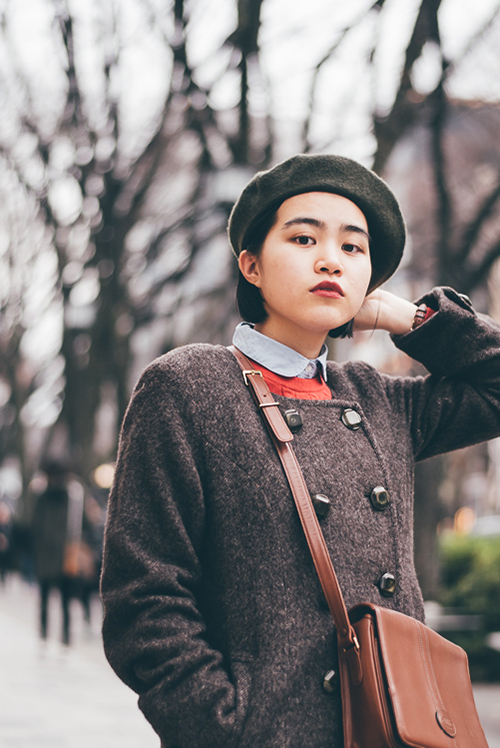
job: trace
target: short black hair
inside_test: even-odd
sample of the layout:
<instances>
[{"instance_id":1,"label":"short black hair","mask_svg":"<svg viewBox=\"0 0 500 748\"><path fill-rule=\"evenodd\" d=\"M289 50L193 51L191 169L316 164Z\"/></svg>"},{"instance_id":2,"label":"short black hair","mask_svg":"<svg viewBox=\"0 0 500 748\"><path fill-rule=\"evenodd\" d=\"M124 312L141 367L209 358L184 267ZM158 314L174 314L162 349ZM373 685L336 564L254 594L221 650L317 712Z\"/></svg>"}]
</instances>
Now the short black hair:
<instances>
[{"instance_id":1,"label":"short black hair","mask_svg":"<svg viewBox=\"0 0 500 748\"><path fill-rule=\"evenodd\" d=\"M236 302L239 313L243 320L256 324L264 321L267 315L259 288L245 279L239 269L236 292ZM243 247L251 254L258 257L269 232L275 224L280 203L265 212L255 220L246 233L244 239ZM352 337L353 331L353 319L345 324L328 332L330 338L339 338Z\"/></svg>"},{"instance_id":2,"label":"short black hair","mask_svg":"<svg viewBox=\"0 0 500 748\"><path fill-rule=\"evenodd\" d=\"M236 296L237 308L242 318L246 321L256 324L264 321L267 316L259 288L247 281L239 269ZM258 257L262 249L265 240L269 232L275 224L279 205L263 213L249 228L244 239L244 248L251 254Z\"/></svg>"}]
</instances>

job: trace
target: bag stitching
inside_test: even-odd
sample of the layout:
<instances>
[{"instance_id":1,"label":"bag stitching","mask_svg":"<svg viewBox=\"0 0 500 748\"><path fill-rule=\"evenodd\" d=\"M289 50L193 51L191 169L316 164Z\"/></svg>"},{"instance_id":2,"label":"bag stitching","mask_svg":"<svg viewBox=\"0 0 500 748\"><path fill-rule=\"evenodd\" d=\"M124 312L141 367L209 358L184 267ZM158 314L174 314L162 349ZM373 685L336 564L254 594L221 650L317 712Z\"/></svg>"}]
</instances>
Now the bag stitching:
<instances>
[{"instance_id":1,"label":"bag stitching","mask_svg":"<svg viewBox=\"0 0 500 748\"><path fill-rule=\"evenodd\" d=\"M439 690L434 670L433 668L427 632L422 624L415 620L418 634L422 659L424 666L428 683L434 704L435 707L440 708L445 711L443 702ZM427 652L429 663L429 667L427 664L427 660L425 656L422 633L422 631L425 638ZM448 748L451 748L450 740L447 734L443 731ZM436 691L435 693L432 682L431 681L430 674L431 672Z\"/></svg>"},{"instance_id":2,"label":"bag stitching","mask_svg":"<svg viewBox=\"0 0 500 748\"><path fill-rule=\"evenodd\" d=\"M425 636L430 666L432 674L440 704L440 708L447 714L444 702L441 696L438 685L437 680L433 666L430 648L428 633L424 626L422 627ZM451 746L447 733L443 730L446 737L447 746Z\"/></svg>"}]
</instances>

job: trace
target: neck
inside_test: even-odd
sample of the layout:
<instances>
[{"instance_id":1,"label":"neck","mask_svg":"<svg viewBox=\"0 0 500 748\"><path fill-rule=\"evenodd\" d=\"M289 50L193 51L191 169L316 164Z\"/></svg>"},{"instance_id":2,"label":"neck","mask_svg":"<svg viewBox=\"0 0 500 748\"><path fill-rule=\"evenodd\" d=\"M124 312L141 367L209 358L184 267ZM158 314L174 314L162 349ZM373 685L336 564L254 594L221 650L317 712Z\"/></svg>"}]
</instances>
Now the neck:
<instances>
[{"instance_id":1,"label":"neck","mask_svg":"<svg viewBox=\"0 0 500 748\"><path fill-rule=\"evenodd\" d=\"M260 333L294 350L310 360L313 360L319 357L327 335L312 335L308 332L304 332L295 329L293 332L286 330L282 330L271 324L269 318L263 322L255 325L255 329Z\"/></svg>"}]
</instances>

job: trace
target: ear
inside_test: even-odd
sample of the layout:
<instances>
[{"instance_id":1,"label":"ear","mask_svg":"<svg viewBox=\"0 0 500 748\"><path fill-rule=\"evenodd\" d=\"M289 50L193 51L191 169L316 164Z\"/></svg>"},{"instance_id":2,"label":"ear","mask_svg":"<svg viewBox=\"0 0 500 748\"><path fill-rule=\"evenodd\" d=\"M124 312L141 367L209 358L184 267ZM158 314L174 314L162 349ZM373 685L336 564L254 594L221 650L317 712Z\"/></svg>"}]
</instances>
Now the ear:
<instances>
[{"instance_id":1,"label":"ear","mask_svg":"<svg viewBox=\"0 0 500 748\"><path fill-rule=\"evenodd\" d=\"M238 260L239 269L245 279L250 283L258 287L260 286L260 269L257 255L251 253L244 249L240 254Z\"/></svg>"}]
</instances>

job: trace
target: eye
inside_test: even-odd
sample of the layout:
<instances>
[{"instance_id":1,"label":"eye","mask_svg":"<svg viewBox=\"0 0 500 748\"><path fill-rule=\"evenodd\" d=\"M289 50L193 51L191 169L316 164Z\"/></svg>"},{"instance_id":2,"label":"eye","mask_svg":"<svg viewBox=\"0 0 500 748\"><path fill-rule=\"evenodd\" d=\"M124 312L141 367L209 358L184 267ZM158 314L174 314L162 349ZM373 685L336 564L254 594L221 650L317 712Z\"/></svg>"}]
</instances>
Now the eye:
<instances>
[{"instance_id":1,"label":"eye","mask_svg":"<svg viewBox=\"0 0 500 748\"><path fill-rule=\"evenodd\" d=\"M304 235L297 235L299 236L292 237L292 241L300 246L305 247L313 246L316 243L312 236Z\"/></svg>"},{"instance_id":2,"label":"eye","mask_svg":"<svg viewBox=\"0 0 500 748\"><path fill-rule=\"evenodd\" d=\"M343 243L342 248L345 252L354 254L359 253L364 253L364 248L359 245L350 243Z\"/></svg>"}]
</instances>

